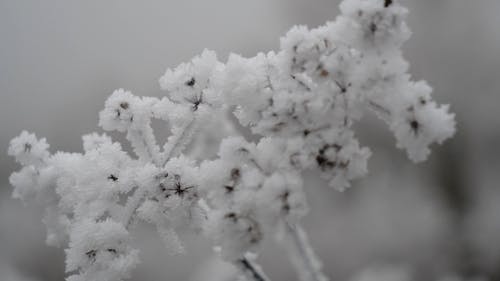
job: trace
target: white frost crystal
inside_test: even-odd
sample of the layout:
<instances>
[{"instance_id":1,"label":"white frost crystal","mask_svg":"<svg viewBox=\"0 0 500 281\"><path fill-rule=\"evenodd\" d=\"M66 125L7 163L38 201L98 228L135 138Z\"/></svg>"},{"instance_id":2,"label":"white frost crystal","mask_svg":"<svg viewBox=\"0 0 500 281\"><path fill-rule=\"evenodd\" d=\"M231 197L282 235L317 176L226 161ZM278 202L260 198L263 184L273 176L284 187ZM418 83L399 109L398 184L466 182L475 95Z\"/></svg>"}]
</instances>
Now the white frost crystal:
<instances>
[{"instance_id":1,"label":"white frost crystal","mask_svg":"<svg viewBox=\"0 0 500 281\"><path fill-rule=\"evenodd\" d=\"M27 131L23 131L19 136L11 140L10 145L8 150L8 154L16 159L17 162L24 166L42 166L49 155L48 150L49 146L45 138L38 140L35 134L28 133Z\"/></svg>"},{"instance_id":2,"label":"white frost crystal","mask_svg":"<svg viewBox=\"0 0 500 281\"><path fill-rule=\"evenodd\" d=\"M89 220L85 220L76 225L71 231L69 247L66 251L67 256L66 263L66 269L68 272L77 271L77 274L69 277L68 280L77 280L110 281L121 280L128 277L131 271L138 263L138 251L132 248L128 245L130 238L129 234L122 224L113 221L109 219L101 222L96 222Z\"/></svg>"}]
</instances>

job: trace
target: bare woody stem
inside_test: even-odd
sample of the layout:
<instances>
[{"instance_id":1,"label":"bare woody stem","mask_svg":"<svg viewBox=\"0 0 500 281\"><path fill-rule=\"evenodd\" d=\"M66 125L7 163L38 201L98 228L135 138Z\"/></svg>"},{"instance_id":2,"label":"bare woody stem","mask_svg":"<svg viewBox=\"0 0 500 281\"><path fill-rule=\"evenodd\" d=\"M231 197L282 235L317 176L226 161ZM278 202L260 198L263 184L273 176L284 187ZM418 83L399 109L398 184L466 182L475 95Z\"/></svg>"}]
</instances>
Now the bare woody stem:
<instances>
[{"instance_id":1,"label":"bare woody stem","mask_svg":"<svg viewBox=\"0 0 500 281\"><path fill-rule=\"evenodd\" d=\"M305 232L299 224L293 225L285 221L286 234L288 239L286 246L286 248L290 253L290 258L296 269L302 281L328 281L328 279L321 269L322 265L318 257L314 252L312 247Z\"/></svg>"},{"instance_id":2,"label":"bare woody stem","mask_svg":"<svg viewBox=\"0 0 500 281\"><path fill-rule=\"evenodd\" d=\"M270 279L265 275L260 267L248 259L246 258L241 258L241 259L234 261L233 264L243 273L247 280L252 281L269 281Z\"/></svg>"}]
</instances>

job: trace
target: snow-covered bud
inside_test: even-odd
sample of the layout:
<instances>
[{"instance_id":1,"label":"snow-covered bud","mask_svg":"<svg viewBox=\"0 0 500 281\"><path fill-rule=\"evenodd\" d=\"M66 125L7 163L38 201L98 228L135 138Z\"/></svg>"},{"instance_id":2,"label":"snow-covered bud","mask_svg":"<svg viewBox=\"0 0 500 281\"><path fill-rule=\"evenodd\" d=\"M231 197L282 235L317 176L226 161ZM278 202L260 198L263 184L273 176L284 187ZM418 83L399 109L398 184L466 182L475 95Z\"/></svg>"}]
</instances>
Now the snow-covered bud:
<instances>
[{"instance_id":1,"label":"snow-covered bud","mask_svg":"<svg viewBox=\"0 0 500 281\"><path fill-rule=\"evenodd\" d=\"M215 244L220 246L221 254L224 259L230 261L234 261L243 257L246 252L256 250L263 238L263 234L261 226L253 216L246 211L240 209L236 211L237 210L224 209L226 210L215 211L211 213L206 226L206 233L214 240Z\"/></svg>"},{"instance_id":2,"label":"snow-covered bud","mask_svg":"<svg viewBox=\"0 0 500 281\"><path fill-rule=\"evenodd\" d=\"M198 185L197 181L198 175L198 170L192 161L184 157L179 157L177 158L173 158L168 161L164 168L159 168L152 166L146 166L139 179L140 185L148 185L148 197L154 197L159 202L164 202L171 207L178 204L185 204L190 205L198 200Z\"/></svg>"},{"instance_id":3,"label":"snow-covered bud","mask_svg":"<svg viewBox=\"0 0 500 281\"><path fill-rule=\"evenodd\" d=\"M407 40L411 34L405 22L408 11L396 1L376 0L346 0L341 3L340 8L342 15L346 18L341 18L340 23L345 24L342 35L346 35L346 40L355 47L364 50L376 50L381 51L394 50Z\"/></svg>"},{"instance_id":4,"label":"snow-covered bud","mask_svg":"<svg viewBox=\"0 0 500 281\"><path fill-rule=\"evenodd\" d=\"M132 269L138 264L138 251L134 249L129 245L131 238L124 226L114 221L108 220L97 222L90 220L83 221L79 223L71 230L69 247L66 251L67 256L66 263L66 272L76 271L76 274L67 279L70 280L119 281L128 278Z\"/></svg>"},{"instance_id":5,"label":"snow-covered bud","mask_svg":"<svg viewBox=\"0 0 500 281\"><path fill-rule=\"evenodd\" d=\"M173 228L183 225L187 225L197 229L201 229L201 220L204 215L203 210L199 207L198 202L200 198L199 192L198 173L198 168L194 167L194 162L184 157L177 157L168 161L164 168L159 168L151 166L145 167L139 178L139 185L145 185L147 191L145 195L147 199L144 205L139 208L139 212L142 219L156 224L160 221L165 221Z\"/></svg>"},{"instance_id":6,"label":"snow-covered bud","mask_svg":"<svg viewBox=\"0 0 500 281\"><path fill-rule=\"evenodd\" d=\"M99 146L93 149L89 150L83 155L79 154L58 153L51 158L49 163L57 172L58 177L56 190L60 198L59 205L65 212L76 218L93 218L97 219L107 215L115 216L116 214L120 194L125 194L131 190L134 186L131 177L135 168L137 163L128 156L121 148L119 143L104 142Z\"/></svg>"},{"instance_id":7,"label":"snow-covered bud","mask_svg":"<svg viewBox=\"0 0 500 281\"><path fill-rule=\"evenodd\" d=\"M194 112L198 107L205 104L210 105L215 105L220 104L220 100L219 93L212 87L212 78L217 68L221 67L217 59L216 53L205 49L200 56L195 56L190 62L181 64L174 69L167 69L166 73L159 80L161 88L169 92L169 97L174 101L181 104L189 104Z\"/></svg>"},{"instance_id":8,"label":"snow-covered bud","mask_svg":"<svg viewBox=\"0 0 500 281\"><path fill-rule=\"evenodd\" d=\"M163 196L168 199L177 201L184 206L190 206L195 203L196 203L199 198L198 191L198 170L195 166L194 162L185 157L177 157L169 160L164 168L169 174L164 182L163 180L164 186L159 188Z\"/></svg>"},{"instance_id":9,"label":"snow-covered bud","mask_svg":"<svg viewBox=\"0 0 500 281\"><path fill-rule=\"evenodd\" d=\"M120 89L113 92L111 96L106 100L104 109L100 113L99 125L105 130L109 131L116 130L122 132L127 131L137 119L136 113L141 99L131 94L131 92Z\"/></svg>"},{"instance_id":10,"label":"snow-covered bud","mask_svg":"<svg viewBox=\"0 0 500 281\"><path fill-rule=\"evenodd\" d=\"M200 189L204 196L208 199L210 203L216 206L228 206L234 203L234 197L236 193L242 189L242 179L243 167L238 164L225 161L221 159L219 159L212 161L204 161L200 167Z\"/></svg>"},{"instance_id":11,"label":"snow-covered bud","mask_svg":"<svg viewBox=\"0 0 500 281\"><path fill-rule=\"evenodd\" d=\"M350 181L364 176L367 172L367 162L371 154L370 150L365 147L360 147L358 142L354 137L353 131L346 131L326 130L316 135L309 140L307 145L312 148L317 146L317 150L313 154L315 164L320 170L323 177L329 180L329 185L337 190L342 191L350 186Z\"/></svg>"},{"instance_id":12,"label":"snow-covered bud","mask_svg":"<svg viewBox=\"0 0 500 281\"><path fill-rule=\"evenodd\" d=\"M235 54L231 54L222 74L218 78L219 82L222 86L222 93L226 104L231 105L237 105L235 113L241 124L245 126L256 123L259 118L259 112L268 106L270 98L272 97L272 87L269 76L270 74L268 58L265 54L261 53L252 58L244 58Z\"/></svg>"},{"instance_id":13,"label":"snow-covered bud","mask_svg":"<svg viewBox=\"0 0 500 281\"><path fill-rule=\"evenodd\" d=\"M338 41L330 52L324 54L320 59L321 67L319 77L331 81L333 85L340 91L340 94L344 94L348 91L352 84L358 82L359 77L354 77L361 58L360 52L349 46Z\"/></svg>"},{"instance_id":14,"label":"snow-covered bud","mask_svg":"<svg viewBox=\"0 0 500 281\"><path fill-rule=\"evenodd\" d=\"M256 197L257 211L259 213L259 217L268 227L272 228L279 224L281 220L291 223L298 223L301 218L308 213L308 208L303 189L303 185L301 175L293 172L277 172L266 178L261 189L257 193Z\"/></svg>"},{"instance_id":15,"label":"snow-covered bud","mask_svg":"<svg viewBox=\"0 0 500 281\"><path fill-rule=\"evenodd\" d=\"M394 111L390 128L394 132L397 142L398 147L406 150L410 159L415 162L420 162L426 160L430 152L429 146L434 143L440 144L455 134L455 125L454 114L449 113L449 105L438 105L429 97L432 90L424 81L410 84L406 93L406 99L402 100L402 104Z\"/></svg>"},{"instance_id":16,"label":"snow-covered bud","mask_svg":"<svg viewBox=\"0 0 500 281\"><path fill-rule=\"evenodd\" d=\"M295 26L289 30L285 36L280 39L280 46L286 57L289 64L289 70L290 74L305 72L312 76L327 76L320 61L320 57L324 54L329 52L335 48L333 44L327 36L323 29L315 29L310 31L306 26Z\"/></svg>"},{"instance_id":17,"label":"snow-covered bud","mask_svg":"<svg viewBox=\"0 0 500 281\"><path fill-rule=\"evenodd\" d=\"M135 152L143 162L152 160L158 164L159 160L159 150L151 126L151 118L154 116L153 109L155 105L159 100L155 98L147 97L140 98L133 95L129 92L122 89L117 90L106 100L105 107L100 113L99 125L105 130L116 130L122 132L127 132L127 138L130 142Z\"/></svg>"},{"instance_id":18,"label":"snow-covered bud","mask_svg":"<svg viewBox=\"0 0 500 281\"><path fill-rule=\"evenodd\" d=\"M35 167L39 167L43 165L49 156L48 150L49 146L45 138L37 139L36 135L28 132L24 130L20 135L11 140L10 145L8 150L8 154L16 159L16 161L22 165L34 165Z\"/></svg>"}]
</instances>

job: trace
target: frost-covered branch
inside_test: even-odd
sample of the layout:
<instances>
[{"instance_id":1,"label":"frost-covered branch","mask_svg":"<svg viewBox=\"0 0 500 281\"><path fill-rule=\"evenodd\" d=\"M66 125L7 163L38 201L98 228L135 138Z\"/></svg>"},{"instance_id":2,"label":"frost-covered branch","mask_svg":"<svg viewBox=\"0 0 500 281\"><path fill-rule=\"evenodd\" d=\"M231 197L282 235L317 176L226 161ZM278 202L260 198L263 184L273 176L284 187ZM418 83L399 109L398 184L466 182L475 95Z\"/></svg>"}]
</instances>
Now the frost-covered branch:
<instances>
[{"instance_id":1,"label":"frost-covered branch","mask_svg":"<svg viewBox=\"0 0 500 281\"><path fill-rule=\"evenodd\" d=\"M268 277L264 275L261 268L248 259L246 258L241 258L235 262L236 266L243 272L245 277L249 280L260 281L269 281Z\"/></svg>"},{"instance_id":2,"label":"frost-covered branch","mask_svg":"<svg viewBox=\"0 0 500 281\"><path fill-rule=\"evenodd\" d=\"M327 281L329 280L321 270L322 264L318 257L316 256L305 232L300 225L293 225L286 223L286 235L288 235L287 239L292 240L287 243L290 244L287 248L290 253L292 261L295 265L301 280L308 281L308 280L315 281Z\"/></svg>"},{"instance_id":3,"label":"frost-covered branch","mask_svg":"<svg viewBox=\"0 0 500 281\"><path fill-rule=\"evenodd\" d=\"M181 226L211 238L223 259L235 265L248 280L269 280L250 256L258 252L264 237L285 232L293 261L302 280L324 281L329 279L321 272L321 265L299 223L308 211L301 172L316 169L330 186L341 191L347 189L353 181L366 175L370 149L361 145L352 126L370 110L386 123L395 136L397 147L405 150L412 161L419 162L428 158L430 145L443 142L454 134L456 121L446 105L440 106L430 98L432 90L425 81L412 81L400 47L411 36L405 22L407 10L396 1L372 0L343 0L340 14L336 20L314 29L301 26L294 27L281 39L280 50L247 58L232 54L225 63L218 61L215 52L206 50L191 60L165 72L159 82L166 95L160 98L139 97L121 88L108 97L98 123L104 130L124 132L136 155L131 155L105 134L92 133L83 137L84 153L49 153L46 141L26 132L13 139L8 152L23 168L10 176L16 198L35 201L46 207L47 242L52 245L66 245L68 281L118 281L127 278L138 262L137 250L130 246L132 221L141 220L153 224L170 251L183 252L182 241L175 232ZM254 143L246 140L230 128L231 120L224 115L230 109L240 124L252 130L260 138ZM164 144L158 144L151 126L153 118L165 121L172 132ZM206 144L196 143L196 149L188 153L185 148L195 139L212 140ZM215 145L218 149L217 155L208 155Z\"/></svg>"}]
</instances>

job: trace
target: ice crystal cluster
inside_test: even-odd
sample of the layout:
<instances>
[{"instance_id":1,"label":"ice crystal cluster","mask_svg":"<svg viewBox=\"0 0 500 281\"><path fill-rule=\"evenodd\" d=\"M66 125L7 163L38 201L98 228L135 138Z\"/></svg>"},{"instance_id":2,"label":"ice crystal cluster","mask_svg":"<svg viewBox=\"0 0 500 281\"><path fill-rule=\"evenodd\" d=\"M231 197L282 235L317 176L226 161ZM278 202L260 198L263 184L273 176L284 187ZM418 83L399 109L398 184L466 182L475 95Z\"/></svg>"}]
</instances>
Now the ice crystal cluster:
<instances>
[{"instance_id":1,"label":"ice crystal cluster","mask_svg":"<svg viewBox=\"0 0 500 281\"><path fill-rule=\"evenodd\" d=\"M153 224L172 251L182 251L182 242L175 230L181 226L210 237L223 258L235 264L248 279L263 280L267 279L249 253L257 253L264 236L279 234L285 237L300 275L303 280L328 280L321 272L321 264L312 251L298 221L308 212L302 177L303 170L318 170L329 186L341 191L350 186L352 181L365 175L371 151L359 143L352 126L369 110L386 123L395 136L397 147L405 150L411 160L418 162L428 158L430 144L441 143L454 134L454 117L445 106L436 104L431 98L431 88L425 81L412 81L400 47L411 35L404 21L408 11L396 1L380 0L344 0L340 7L342 13L336 20L314 29L296 25L281 39L279 52L260 53L250 59L232 53L225 63L219 61L214 52L206 50L188 62L168 70L160 79L160 87L166 91L165 97L139 97L123 89L117 90L108 98L100 115L99 125L106 131L124 132L136 155L131 155L105 134L94 133L83 136L83 153L49 152L46 140L24 131L12 141L8 152L23 168L10 177L16 199L36 201L46 207L47 244L66 245L66 267L70 281L114 281L126 279L138 262L138 251L132 247L130 229L139 219ZM163 120L172 131L162 147L156 140L151 124L153 119ZM244 139L234 125L235 120L252 131L257 142ZM214 147L218 155L209 156Z\"/></svg>"}]
</instances>

